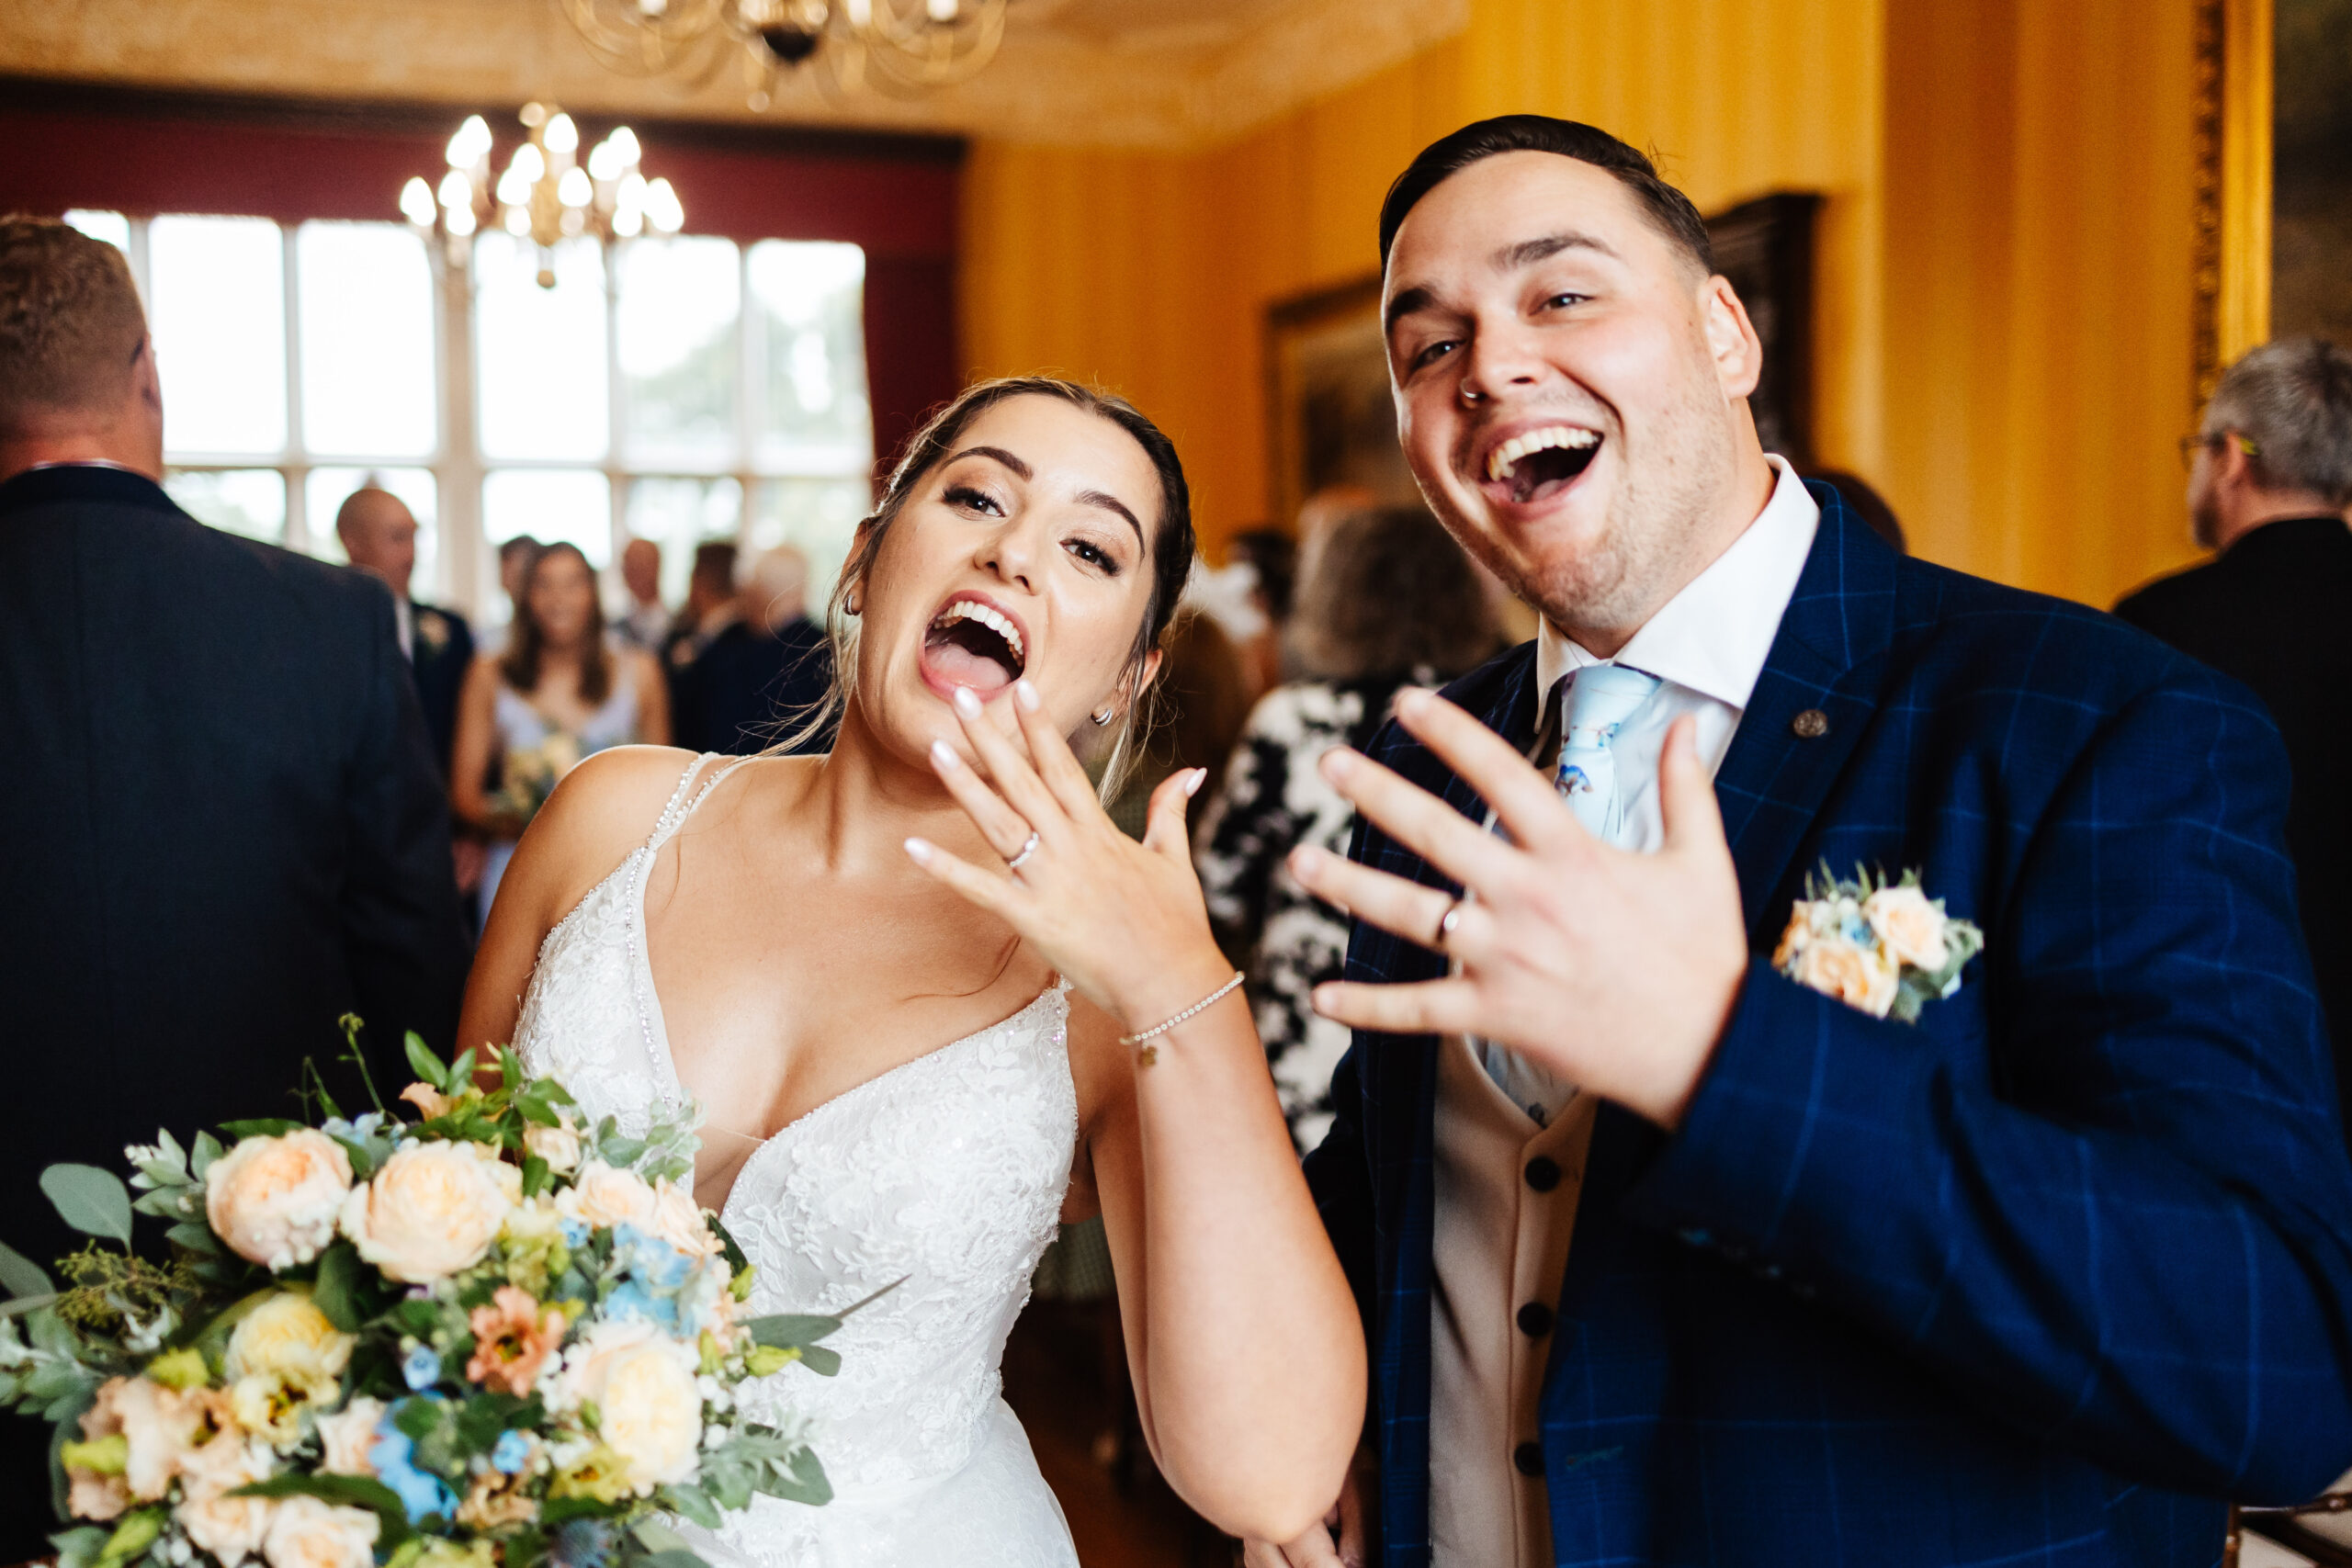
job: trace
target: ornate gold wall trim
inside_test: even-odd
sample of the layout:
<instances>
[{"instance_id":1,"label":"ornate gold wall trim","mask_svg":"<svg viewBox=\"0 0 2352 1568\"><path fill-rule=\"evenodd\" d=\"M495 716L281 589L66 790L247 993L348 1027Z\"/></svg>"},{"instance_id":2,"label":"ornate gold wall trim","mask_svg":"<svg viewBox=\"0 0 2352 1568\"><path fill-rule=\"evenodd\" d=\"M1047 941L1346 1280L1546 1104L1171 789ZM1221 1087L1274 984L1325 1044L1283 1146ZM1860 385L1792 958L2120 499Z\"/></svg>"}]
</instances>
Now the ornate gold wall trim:
<instances>
[{"instance_id":1,"label":"ornate gold wall trim","mask_svg":"<svg viewBox=\"0 0 2352 1568\"><path fill-rule=\"evenodd\" d=\"M2196 114L2194 392L2200 412L2222 367L2268 337L2271 267L2274 0L2196 0Z\"/></svg>"}]
</instances>

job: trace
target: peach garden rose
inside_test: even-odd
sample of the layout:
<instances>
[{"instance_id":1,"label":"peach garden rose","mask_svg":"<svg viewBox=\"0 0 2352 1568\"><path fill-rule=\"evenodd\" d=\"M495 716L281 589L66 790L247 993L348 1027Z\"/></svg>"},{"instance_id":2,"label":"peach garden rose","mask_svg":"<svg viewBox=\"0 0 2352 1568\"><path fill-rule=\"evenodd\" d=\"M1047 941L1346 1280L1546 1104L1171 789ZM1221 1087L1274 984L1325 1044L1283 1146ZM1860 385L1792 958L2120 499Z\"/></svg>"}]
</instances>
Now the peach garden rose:
<instances>
[{"instance_id":1,"label":"peach garden rose","mask_svg":"<svg viewBox=\"0 0 2352 1568\"><path fill-rule=\"evenodd\" d=\"M520 1195L520 1172L476 1152L478 1145L434 1142L406 1145L396 1152L368 1183L353 1189L341 1212L341 1227L364 1258L395 1280L428 1285L481 1261Z\"/></svg>"},{"instance_id":2,"label":"peach garden rose","mask_svg":"<svg viewBox=\"0 0 2352 1568\"><path fill-rule=\"evenodd\" d=\"M345 1150L324 1134L306 1127L281 1135L247 1137L212 1164L206 1175L206 1212L212 1229L240 1258L277 1271L312 1262L334 1237L337 1215L353 1184L353 1171Z\"/></svg>"}]
</instances>

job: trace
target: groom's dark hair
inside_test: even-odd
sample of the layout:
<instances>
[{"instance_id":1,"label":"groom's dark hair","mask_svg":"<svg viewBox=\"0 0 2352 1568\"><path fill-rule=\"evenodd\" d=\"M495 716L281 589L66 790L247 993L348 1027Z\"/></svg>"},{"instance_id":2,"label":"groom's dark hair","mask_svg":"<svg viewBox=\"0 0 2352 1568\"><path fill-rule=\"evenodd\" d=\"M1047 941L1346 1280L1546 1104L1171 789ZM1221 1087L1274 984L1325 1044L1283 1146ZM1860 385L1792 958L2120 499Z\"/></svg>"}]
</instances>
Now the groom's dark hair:
<instances>
[{"instance_id":1,"label":"groom's dark hair","mask_svg":"<svg viewBox=\"0 0 2352 1568\"><path fill-rule=\"evenodd\" d=\"M1462 128L1426 147L1394 182L1382 206L1379 221L1380 255L1385 271L1398 231L1410 210L1436 186L1483 159L1511 152L1546 152L1583 162L1609 172L1632 192L1655 227L1706 276L1715 272L1711 242L1702 219L1688 197L1660 176L1651 158L1613 136L1589 124L1536 115L1521 114L1492 118Z\"/></svg>"}]
</instances>

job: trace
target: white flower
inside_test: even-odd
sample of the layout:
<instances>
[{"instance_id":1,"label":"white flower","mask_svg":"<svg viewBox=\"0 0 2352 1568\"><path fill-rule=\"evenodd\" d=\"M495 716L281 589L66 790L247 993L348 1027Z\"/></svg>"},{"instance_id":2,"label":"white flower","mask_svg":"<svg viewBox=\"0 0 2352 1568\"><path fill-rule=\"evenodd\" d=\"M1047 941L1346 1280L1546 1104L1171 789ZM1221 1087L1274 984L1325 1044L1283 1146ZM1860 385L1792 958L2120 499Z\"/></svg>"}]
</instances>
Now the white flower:
<instances>
[{"instance_id":1,"label":"white flower","mask_svg":"<svg viewBox=\"0 0 2352 1568\"><path fill-rule=\"evenodd\" d=\"M578 1168L583 1154L582 1142L577 1131L567 1122L553 1127L530 1124L522 1134L526 1151L546 1162L551 1171L566 1175Z\"/></svg>"},{"instance_id":2,"label":"white flower","mask_svg":"<svg viewBox=\"0 0 2352 1568\"><path fill-rule=\"evenodd\" d=\"M376 1440L386 1406L377 1399L365 1395L356 1397L339 1413L316 1418L323 1452L319 1468L322 1472L370 1477L375 1473L368 1452Z\"/></svg>"},{"instance_id":3,"label":"white flower","mask_svg":"<svg viewBox=\"0 0 2352 1568\"><path fill-rule=\"evenodd\" d=\"M557 1199L559 1213L593 1229L616 1227L627 1222L652 1235L657 1229L655 1215L657 1201L654 1190L634 1172L611 1167L592 1158L582 1167L571 1186L561 1192Z\"/></svg>"},{"instance_id":4,"label":"white flower","mask_svg":"<svg viewBox=\"0 0 2352 1568\"><path fill-rule=\"evenodd\" d=\"M1871 895L1862 907L1863 916L1880 942L1895 960L1932 973L1941 969L1949 959L1945 914L1915 885L1884 887Z\"/></svg>"},{"instance_id":5,"label":"white flower","mask_svg":"<svg viewBox=\"0 0 2352 1568\"><path fill-rule=\"evenodd\" d=\"M352 1186L353 1174L345 1150L321 1132L303 1128L279 1136L247 1137L209 1168L206 1183L206 1213L211 1227L238 1256L276 1271L311 1262L334 1237L337 1213Z\"/></svg>"},{"instance_id":6,"label":"white flower","mask_svg":"<svg viewBox=\"0 0 2352 1568\"><path fill-rule=\"evenodd\" d=\"M702 1396L697 1385L697 1362L694 1352L639 1318L601 1322L567 1353L551 1404L563 1410L577 1409L582 1401L594 1401L600 1416L598 1437L625 1463L629 1486L642 1494L657 1485L684 1482L695 1474L702 1429Z\"/></svg>"},{"instance_id":7,"label":"white flower","mask_svg":"<svg viewBox=\"0 0 2352 1568\"><path fill-rule=\"evenodd\" d=\"M655 1201L650 1231L690 1257L706 1258L722 1251L722 1245L706 1222L703 1210L689 1190L665 1179L655 1185Z\"/></svg>"},{"instance_id":8,"label":"white flower","mask_svg":"<svg viewBox=\"0 0 2352 1568\"><path fill-rule=\"evenodd\" d=\"M374 1542L381 1527L378 1516L371 1511L333 1505L309 1495L286 1498L276 1510L265 1538L263 1554L271 1568L374 1568Z\"/></svg>"},{"instance_id":9,"label":"white flower","mask_svg":"<svg viewBox=\"0 0 2352 1568\"><path fill-rule=\"evenodd\" d=\"M481 1261L520 1195L520 1172L496 1160L494 1152L469 1144L434 1141L413 1144L393 1154L370 1182L353 1190L341 1213L341 1226L365 1259L396 1280L427 1285Z\"/></svg>"}]
</instances>

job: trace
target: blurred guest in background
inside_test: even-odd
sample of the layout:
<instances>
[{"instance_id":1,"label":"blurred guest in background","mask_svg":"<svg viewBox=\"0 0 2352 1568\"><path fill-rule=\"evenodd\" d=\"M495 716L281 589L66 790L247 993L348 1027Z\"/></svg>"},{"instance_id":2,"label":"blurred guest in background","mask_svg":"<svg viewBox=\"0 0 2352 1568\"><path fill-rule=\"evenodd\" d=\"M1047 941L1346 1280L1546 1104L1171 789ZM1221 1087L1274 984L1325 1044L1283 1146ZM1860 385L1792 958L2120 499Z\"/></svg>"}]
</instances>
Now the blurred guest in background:
<instances>
[{"instance_id":1,"label":"blurred guest in background","mask_svg":"<svg viewBox=\"0 0 2352 1568\"><path fill-rule=\"evenodd\" d=\"M2186 496L2194 539L2217 558L2143 588L2117 604L2116 614L2253 688L2284 734L2293 772L2286 837L2302 893L2301 911L2337 1056L2337 1089L2352 1123L2352 916L2344 895L2352 879L2352 535L2345 516L2352 499L2352 355L2318 338L2277 341L2250 352L2222 375L2197 434L2183 442L2190 469Z\"/></svg>"},{"instance_id":2,"label":"blurred guest in background","mask_svg":"<svg viewBox=\"0 0 2352 1568\"><path fill-rule=\"evenodd\" d=\"M392 593L401 649L409 662L438 765L447 776L458 694L474 652L473 637L465 619L452 611L411 600L410 587L415 563L418 525L407 504L384 489L368 486L352 492L336 514L336 532L351 565L383 581Z\"/></svg>"},{"instance_id":3,"label":"blurred guest in background","mask_svg":"<svg viewBox=\"0 0 2352 1568\"><path fill-rule=\"evenodd\" d=\"M1857 475L1842 470L1812 470L1809 477L1836 488L1849 505L1870 528L1899 553L1907 553L1906 537L1895 512L1881 493Z\"/></svg>"},{"instance_id":4,"label":"blurred guest in background","mask_svg":"<svg viewBox=\"0 0 2352 1568\"><path fill-rule=\"evenodd\" d=\"M1248 567L1253 578L1250 603L1263 623L1251 636L1236 637L1249 700L1252 703L1284 678L1283 637L1291 616L1298 551L1294 536L1277 528L1256 528L1236 535L1228 543L1228 561Z\"/></svg>"},{"instance_id":5,"label":"blurred guest in background","mask_svg":"<svg viewBox=\"0 0 2352 1568\"><path fill-rule=\"evenodd\" d=\"M501 591L509 604L508 625L485 626L476 636L477 652L495 653L503 647L517 604L523 577L530 563L543 547L530 535L518 535L503 542L497 548L498 570Z\"/></svg>"},{"instance_id":6,"label":"blurred guest in background","mask_svg":"<svg viewBox=\"0 0 2352 1568\"><path fill-rule=\"evenodd\" d=\"M401 1031L449 1047L465 964L439 783L384 586L370 578L200 525L163 491L162 397L141 304L121 252L49 219L0 218L0 996L6 997L9 1111L0 1145L6 1243L44 1266L79 1244L37 1194L38 1174L61 1160L116 1166L124 1145L292 1108L305 1058L318 1062L345 1105L367 1098L340 1060L339 1015L357 1012L378 1084L403 1082ZM0 1562L49 1554L48 1437L39 1422L0 1420Z\"/></svg>"},{"instance_id":7,"label":"blurred guest in background","mask_svg":"<svg viewBox=\"0 0 2352 1568\"><path fill-rule=\"evenodd\" d=\"M582 757L612 746L639 742L666 746L670 740L667 693L659 664L640 650L615 648L607 638L594 571L577 547L561 542L537 552L522 581L505 646L500 653L477 656L461 694L449 789L450 805L458 818L491 841L479 895L480 916L486 921L516 840L558 783ZM482 785L495 759L501 783L494 795Z\"/></svg>"},{"instance_id":8,"label":"blurred guest in background","mask_svg":"<svg viewBox=\"0 0 2352 1568\"><path fill-rule=\"evenodd\" d=\"M658 655L671 629L672 619L660 596L661 549L654 541L632 537L625 547L620 558L622 581L630 600L630 608L614 626L615 636L625 646Z\"/></svg>"},{"instance_id":9,"label":"blurred guest in background","mask_svg":"<svg viewBox=\"0 0 2352 1568\"><path fill-rule=\"evenodd\" d=\"M690 572L686 600L663 645L662 660L673 671L688 667L737 615L737 545L724 541L709 541L696 547Z\"/></svg>"},{"instance_id":10,"label":"blurred guest in background","mask_svg":"<svg viewBox=\"0 0 2352 1568\"><path fill-rule=\"evenodd\" d=\"M1350 1029L1315 1014L1308 998L1316 984L1340 976L1348 943L1349 917L1308 895L1290 874L1285 856L1302 843L1345 854L1354 817L1315 764L1333 746L1363 747L1386 716L1390 696L1406 682L1437 684L1465 672L1501 649L1491 601L1479 573L1435 518L1419 507L1387 507L1344 514L1320 535L1297 592L1289 641L1306 678L1270 692L1250 713L1222 783L1198 820L1195 857L1220 944L1241 969L1287 1119L1302 1154L1319 1141L1329 1122L1330 1074L1351 1042Z\"/></svg>"},{"instance_id":11,"label":"blurred guest in background","mask_svg":"<svg viewBox=\"0 0 2352 1568\"><path fill-rule=\"evenodd\" d=\"M758 556L738 596L738 612L685 670L675 672L672 684L674 744L695 750L745 754L760 751L781 738L794 736L796 753L830 750L829 733L795 737L800 716L813 713L822 704L831 682L831 661L826 634L806 615L808 570L805 553L786 544Z\"/></svg>"},{"instance_id":12,"label":"blurred guest in background","mask_svg":"<svg viewBox=\"0 0 2352 1568\"><path fill-rule=\"evenodd\" d=\"M1110 816L1125 830L1139 839L1144 829L1150 794L1162 780L1178 771L1199 766L1209 774L1199 792L1204 795L1216 789L1250 708L1241 662L1233 644L1211 615L1185 608L1172 619L1162 643L1164 657L1159 676L1148 690L1154 711L1149 725L1139 727L1138 755L1119 796L1110 805Z\"/></svg>"}]
</instances>

